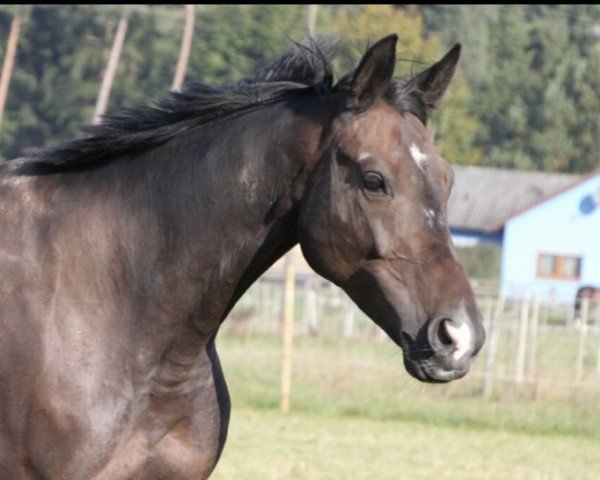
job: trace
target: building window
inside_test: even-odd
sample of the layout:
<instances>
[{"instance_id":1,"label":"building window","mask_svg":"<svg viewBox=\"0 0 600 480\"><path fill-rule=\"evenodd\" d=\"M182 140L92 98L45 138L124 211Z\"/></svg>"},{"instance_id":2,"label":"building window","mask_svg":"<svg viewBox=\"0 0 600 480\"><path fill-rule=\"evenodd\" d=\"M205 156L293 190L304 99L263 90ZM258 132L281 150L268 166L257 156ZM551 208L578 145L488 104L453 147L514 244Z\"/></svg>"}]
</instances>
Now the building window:
<instances>
[{"instance_id":1,"label":"building window","mask_svg":"<svg viewBox=\"0 0 600 480\"><path fill-rule=\"evenodd\" d=\"M581 266L581 257L571 255L549 254L538 254L537 271L537 278L548 279L571 280L577 280L580 278Z\"/></svg>"}]
</instances>

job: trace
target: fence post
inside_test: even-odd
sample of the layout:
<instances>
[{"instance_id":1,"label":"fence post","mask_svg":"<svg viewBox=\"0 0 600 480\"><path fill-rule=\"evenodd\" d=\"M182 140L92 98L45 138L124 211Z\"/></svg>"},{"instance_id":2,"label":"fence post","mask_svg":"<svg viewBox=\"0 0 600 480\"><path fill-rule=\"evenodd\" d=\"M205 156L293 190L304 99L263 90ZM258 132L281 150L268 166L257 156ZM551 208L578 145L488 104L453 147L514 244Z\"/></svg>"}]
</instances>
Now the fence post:
<instances>
[{"instance_id":1,"label":"fence post","mask_svg":"<svg viewBox=\"0 0 600 480\"><path fill-rule=\"evenodd\" d=\"M499 329L501 316L503 312L505 303L505 295L503 291L501 291L498 297L495 309L491 313L491 317L489 322L488 341L488 350L484 380L484 385L483 394L484 398L489 398L492 392L493 387L494 367L498 347Z\"/></svg>"},{"instance_id":2,"label":"fence post","mask_svg":"<svg viewBox=\"0 0 600 480\"><path fill-rule=\"evenodd\" d=\"M305 331L310 335L315 337L318 333L318 316L316 283L315 279L311 279L306 282L303 313L303 320Z\"/></svg>"},{"instance_id":3,"label":"fence post","mask_svg":"<svg viewBox=\"0 0 600 480\"><path fill-rule=\"evenodd\" d=\"M389 340L389 338L387 334L381 327L377 326L376 327L376 333L377 331L376 337L377 341L382 343L388 340Z\"/></svg>"},{"instance_id":4,"label":"fence post","mask_svg":"<svg viewBox=\"0 0 600 480\"><path fill-rule=\"evenodd\" d=\"M588 329L589 298L583 298L581 302L581 315L579 327L580 328L575 367L575 381L580 382L583 376L583 366L585 339Z\"/></svg>"},{"instance_id":5,"label":"fence post","mask_svg":"<svg viewBox=\"0 0 600 480\"><path fill-rule=\"evenodd\" d=\"M597 361L596 370L598 379L600 379L600 347L598 348L597 357Z\"/></svg>"},{"instance_id":6,"label":"fence post","mask_svg":"<svg viewBox=\"0 0 600 480\"><path fill-rule=\"evenodd\" d=\"M529 291L526 291L523 301L521 305L519 320L518 340L515 367L515 382L519 387L523 382L527 341L527 332L528 328L530 295Z\"/></svg>"},{"instance_id":7,"label":"fence post","mask_svg":"<svg viewBox=\"0 0 600 480\"><path fill-rule=\"evenodd\" d=\"M531 380L535 377L537 365L536 364L539 319L540 301L539 294L536 294L533 301L533 307L530 322L530 345L528 359L528 374Z\"/></svg>"},{"instance_id":8,"label":"fence post","mask_svg":"<svg viewBox=\"0 0 600 480\"><path fill-rule=\"evenodd\" d=\"M494 298L486 298L484 305L483 318L485 331L489 333L491 326L491 322L493 314L494 304Z\"/></svg>"},{"instance_id":9,"label":"fence post","mask_svg":"<svg viewBox=\"0 0 600 480\"><path fill-rule=\"evenodd\" d=\"M597 346L597 357L596 370L597 378L600 379L600 343L598 343ZM600 337L597 337L597 339L600 339Z\"/></svg>"},{"instance_id":10,"label":"fence post","mask_svg":"<svg viewBox=\"0 0 600 480\"><path fill-rule=\"evenodd\" d=\"M280 407L281 411L285 413L289 412L290 406L291 378L292 368L292 351L293 331L295 284L295 268L293 256L293 251L289 251L286 257L285 276L285 284L283 308L282 356L281 365L281 384Z\"/></svg>"},{"instance_id":11,"label":"fence post","mask_svg":"<svg viewBox=\"0 0 600 480\"><path fill-rule=\"evenodd\" d=\"M343 338L348 338L353 336L354 330L354 321L355 311L350 301L349 300L345 302L342 335Z\"/></svg>"},{"instance_id":12,"label":"fence post","mask_svg":"<svg viewBox=\"0 0 600 480\"><path fill-rule=\"evenodd\" d=\"M260 322L261 330L266 330L265 326L268 325L267 319L268 317L268 297L266 291L267 287L265 281L258 280L259 294L259 298L258 309L259 313L258 315Z\"/></svg>"}]
</instances>

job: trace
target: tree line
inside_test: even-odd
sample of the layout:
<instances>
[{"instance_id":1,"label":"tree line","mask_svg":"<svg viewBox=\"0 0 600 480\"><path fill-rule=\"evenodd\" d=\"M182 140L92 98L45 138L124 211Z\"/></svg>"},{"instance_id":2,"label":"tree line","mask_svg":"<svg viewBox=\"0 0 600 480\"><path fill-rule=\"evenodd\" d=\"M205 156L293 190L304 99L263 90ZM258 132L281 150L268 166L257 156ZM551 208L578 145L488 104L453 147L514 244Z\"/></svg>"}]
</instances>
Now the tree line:
<instances>
[{"instance_id":1,"label":"tree line","mask_svg":"<svg viewBox=\"0 0 600 480\"><path fill-rule=\"evenodd\" d=\"M197 5L193 8L182 5L0 5L0 51L4 60L0 84L0 161L20 156L24 148L52 144L81 135L81 127L126 107L147 103L181 87L183 80L221 86L239 81L283 54L310 32L317 35L337 35L341 40L335 66L340 75L352 68L368 44L393 31L399 34L397 75L408 77L438 59L457 41L463 44L463 54L458 75L445 101L445 107L435 114L431 124L439 150L450 163L565 172L588 172L600 167L600 5ZM2 89L7 91L3 106Z\"/></svg>"}]
</instances>

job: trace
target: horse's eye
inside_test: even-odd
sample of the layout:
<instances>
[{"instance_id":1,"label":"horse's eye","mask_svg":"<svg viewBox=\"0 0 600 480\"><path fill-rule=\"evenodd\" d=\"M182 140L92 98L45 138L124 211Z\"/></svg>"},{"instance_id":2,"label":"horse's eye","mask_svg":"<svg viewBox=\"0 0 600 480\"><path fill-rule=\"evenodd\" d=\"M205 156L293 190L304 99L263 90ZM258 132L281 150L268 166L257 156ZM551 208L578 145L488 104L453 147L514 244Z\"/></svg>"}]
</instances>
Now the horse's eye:
<instances>
[{"instance_id":1,"label":"horse's eye","mask_svg":"<svg viewBox=\"0 0 600 480\"><path fill-rule=\"evenodd\" d=\"M363 185L367 190L374 191L380 191L384 190L385 183L382 175L376 172L366 172L363 177Z\"/></svg>"}]
</instances>

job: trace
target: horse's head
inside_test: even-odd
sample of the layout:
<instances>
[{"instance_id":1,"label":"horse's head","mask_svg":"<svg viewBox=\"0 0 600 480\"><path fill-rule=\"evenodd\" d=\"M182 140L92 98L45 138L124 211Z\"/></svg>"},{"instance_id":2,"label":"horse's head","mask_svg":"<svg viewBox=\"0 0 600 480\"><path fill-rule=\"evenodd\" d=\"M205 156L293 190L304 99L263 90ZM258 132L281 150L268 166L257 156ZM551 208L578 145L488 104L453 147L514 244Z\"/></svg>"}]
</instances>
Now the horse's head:
<instances>
[{"instance_id":1,"label":"horse's head","mask_svg":"<svg viewBox=\"0 0 600 480\"><path fill-rule=\"evenodd\" d=\"M443 59L402 86L392 82L395 60L396 35L382 39L369 49L355 71L337 84L341 110L326 131L328 147L316 165L301 204L299 236L304 255L314 270L338 285L403 349L406 369L415 377L424 381L450 381L467 373L474 357L484 343L484 332L469 281L454 251L447 222L446 209L453 181L453 171L437 152L419 113L438 105L454 73L459 55L459 48L455 46Z\"/></svg>"}]
</instances>

